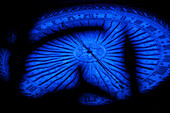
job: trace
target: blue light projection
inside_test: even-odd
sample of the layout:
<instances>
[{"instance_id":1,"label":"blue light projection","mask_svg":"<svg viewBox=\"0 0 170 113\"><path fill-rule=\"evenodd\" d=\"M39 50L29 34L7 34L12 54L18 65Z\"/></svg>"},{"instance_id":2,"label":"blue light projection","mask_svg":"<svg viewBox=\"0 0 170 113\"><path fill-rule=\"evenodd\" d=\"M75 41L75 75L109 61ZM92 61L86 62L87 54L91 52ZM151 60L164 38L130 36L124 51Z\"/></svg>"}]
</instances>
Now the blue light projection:
<instances>
[{"instance_id":1,"label":"blue light projection","mask_svg":"<svg viewBox=\"0 0 170 113\"><path fill-rule=\"evenodd\" d=\"M9 33L7 37L7 40L9 44L12 44L16 41L17 37L17 31L16 33L15 29L12 29Z\"/></svg>"},{"instance_id":2,"label":"blue light projection","mask_svg":"<svg viewBox=\"0 0 170 113\"><path fill-rule=\"evenodd\" d=\"M81 82L81 79L87 83L105 92L117 100L122 99L126 99L131 96L130 81L130 76L126 69L124 59L125 61L124 51L125 39L128 38L133 46L135 51L136 59L136 76L140 93L144 93L154 88L168 76L170 64L169 57L170 59L170 41L168 27L166 23L144 11L115 5L90 5L88 6L83 6L63 9L54 11L53 13L43 15L43 16L30 32L29 35L30 42L35 43L49 37L50 34L55 34L52 40L48 41L37 48L27 57L25 67L26 65L26 72L23 76L23 80L20 85L21 92L26 96L35 98L40 97L50 92L56 92L62 90L73 89L78 88ZM106 99L91 99L96 100L95 102L87 101L86 97L92 98L96 94L87 93L86 91L80 99L80 103L87 105L99 105L104 104ZM84 27L100 27L102 30L95 29L91 30L77 31L70 33L64 31L77 27L78 29ZM65 32L63 36L58 37L57 32ZM79 67L82 69L80 74Z\"/></svg>"},{"instance_id":3,"label":"blue light projection","mask_svg":"<svg viewBox=\"0 0 170 113\"><path fill-rule=\"evenodd\" d=\"M7 49L2 49L1 47L0 52L0 79L2 79L4 81L9 81L10 78L9 67L8 61L11 54L10 53Z\"/></svg>"},{"instance_id":4,"label":"blue light projection","mask_svg":"<svg viewBox=\"0 0 170 113\"><path fill-rule=\"evenodd\" d=\"M79 104L80 103L84 105L92 106L105 105L113 103L113 100L109 99L105 97L100 96L95 94L87 93L83 93L80 98L79 100Z\"/></svg>"},{"instance_id":5,"label":"blue light projection","mask_svg":"<svg viewBox=\"0 0 170 113\"><path fill-rule=\"evenodd\" d=\"M28 58L26 61L26 71L27 71L26 75L27 79L31 81L35 84L38 84L41 88L46 90L50 92L78 87L80 80L80 74L78 73L78 69L80 66L82 71L81 73L83 80L92 85L100 88L105 91L111 95L115 95L117 91L128 87L129 83L128 82L128 75L125 71L125 69L123 66L123 58L118 56L123 56L123 39L119 41L114 41L107 44L105 36L106 37L112 38L110 33L104 36L100 31L85 31L82 32L71 34L55 39L44 44L36 50L32 52L32 54L28 56ZM112 31L111 33L115 34L121 30L121 26L117 22L111 27L117 27L118 31ZM120 98L125 98L126 93L118 96ZM111 53L116 53L116 55L113 55L111 60L110 57Z\"/></svg>"}]
</instances>

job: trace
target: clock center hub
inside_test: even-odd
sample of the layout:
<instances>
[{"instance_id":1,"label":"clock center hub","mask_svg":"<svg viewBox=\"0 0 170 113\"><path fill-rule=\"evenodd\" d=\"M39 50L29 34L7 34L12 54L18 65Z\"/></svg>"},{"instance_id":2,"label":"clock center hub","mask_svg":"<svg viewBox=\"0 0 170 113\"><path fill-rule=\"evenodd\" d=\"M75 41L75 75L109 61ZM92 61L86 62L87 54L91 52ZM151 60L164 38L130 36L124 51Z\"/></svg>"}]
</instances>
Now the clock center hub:
<instances>
[{"instance_id":1,"label":"clock center hub","mask_svg":"<svg viewBox=\"0 0 170 113\"><path fill-rule=\"evenodd\" d=\"M74 55L78 60L86 62L94 62L98 60L99 60L105 56L106 52L105 48L98 44L87 44L85 48L83 45L79 45L79 46L75 48L74 53Z\"/></svg>"}]
</instances>

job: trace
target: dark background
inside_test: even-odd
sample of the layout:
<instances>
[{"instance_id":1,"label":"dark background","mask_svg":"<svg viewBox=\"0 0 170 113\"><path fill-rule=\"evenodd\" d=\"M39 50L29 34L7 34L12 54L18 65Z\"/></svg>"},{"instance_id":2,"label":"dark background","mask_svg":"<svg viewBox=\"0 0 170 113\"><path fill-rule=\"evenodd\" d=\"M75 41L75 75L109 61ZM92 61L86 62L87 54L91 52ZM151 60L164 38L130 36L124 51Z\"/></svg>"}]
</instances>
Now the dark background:
<instances>
[{"instance_id":1,"label":"dark background","mask_svg":"<svg viewBox=\"0 0 170 113\"><path fill-rule=\"evenodd\" d=\"M136 8L145 9L143 10L149 11L163 18L167 21L170 20L169 13L169 1L165 0L47 0L36 0L32 1L28 0L20 1L21 0L15 1L5 0L1 5L1 22L0 47L9 48L12 54L12 58L17 60L10 60L10 64L15 68L10 69L11 73L11 81L7 82L0 81L0 105L1 110L6 110L7 113L10 109L14 112L30 113L39 112L46 112L50 113L56 112L63 113L67 112L80 113L123 113L128 112L141 113L145 112L146 113L165 113L170 111L169 106L170 108L170 92L169 94L170 86L170 78L166 78L165 82L161 83L159 87L148 93L139 95L131 100L123 101L115 103L109 106L91 107L80 106L72 101L76 98L73 97L77 94L73 93L71 97L65 96L63 92L61 95L51 94L46 96L42 99L36 99L34 100L26 98L20 95L18 91L18 85L19 81L24 69L22 65L25 57L22 53L27 47L25 47L26 40L27 34L29 30L32 26L34 21L38 16L40 14L54 9L59 8L77 5L84 4L97 4L101 3L106 4L115 4L128 6ZM18 37L15 44L9 45L5 38L9 35L8 34L11 29L15 29L17 33Z\"/></svg>"}]
</instances>

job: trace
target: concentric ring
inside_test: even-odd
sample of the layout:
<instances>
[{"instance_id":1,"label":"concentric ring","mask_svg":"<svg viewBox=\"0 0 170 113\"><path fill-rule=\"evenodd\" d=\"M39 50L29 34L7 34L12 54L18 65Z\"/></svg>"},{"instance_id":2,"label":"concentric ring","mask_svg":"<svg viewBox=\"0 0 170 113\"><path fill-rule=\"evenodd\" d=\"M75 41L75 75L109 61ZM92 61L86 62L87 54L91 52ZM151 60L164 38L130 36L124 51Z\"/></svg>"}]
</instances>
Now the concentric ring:
<instances>
[{"instance_id":1,"label":"concentric ring","mask_svg":"<svg viewBox=\"0 0 170 113\"><path fill-rule=\"evenodd\" d=\"M78 87L80 83L80 78L92 85L99 88L114 97L121 99L125 99L131 95L130 86L129 75L126 71L124 63L124 50L125 38L129 39L135 49L136 58L136 74L140 92L145 92L152 89L160 83L169 73L169 43L170 45L169 36L169 32L166 26L159 20L145 12L119 6L103 6L96 5L92 6L86 6L74 8L69 8L64 11L56 12L48 16L44 16L35 26L30 33L30 40L35 41L41 40L43 38L48 38L48 34L54 34L60 31L64 31L68 29L83 27L100 27L104 30L91 30L81 31L68 34L67 31L63 37L54 37L54 39L44 44L32 52L26 59L26 70L27 72L24 76L25 81L21 83L21 90L27 95L36 97L47 92L53 92L66 89L70 89ZM79 67L81 67L81 78L80 76Z\"/></svg>"}]
</instances>

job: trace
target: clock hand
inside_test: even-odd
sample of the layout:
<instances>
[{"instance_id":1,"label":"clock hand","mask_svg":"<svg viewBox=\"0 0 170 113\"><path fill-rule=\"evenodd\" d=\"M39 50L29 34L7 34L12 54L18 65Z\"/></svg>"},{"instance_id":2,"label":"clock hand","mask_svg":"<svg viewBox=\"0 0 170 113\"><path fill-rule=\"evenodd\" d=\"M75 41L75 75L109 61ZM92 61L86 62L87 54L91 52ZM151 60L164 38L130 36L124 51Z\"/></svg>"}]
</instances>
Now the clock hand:
<instances>
[{"instance_id":1,"label":"clock hand","mask_svg":"<svg viewBox=\"0 0 170 113\"><path fill-rule=\"evenodd\" d=\"M90 49L91 48L89 48L83 43L81 39L80 39L74 34L70 34L73 38L79 42L87 51L88 53L92 53L91 54L96 60L103 68L112 78L117 82L115 83L120 83L118 82L125 84L127 86L129 85L126 84L117 77L116 76L112 76L114 75L102 62L94 55ZM118 84L121 88L122 90L123 88L123 86L119 84ZM66 28L69 28L67 27L69 26L65 25ZM117 81L118 79L119 81L120 82ZM110 75L110 74L111 74L112 75ZM117 79L117 80L116 81L116 79Z\"/></svg>"},{"instance_id":2,"label":"clock hand","mask_svg":"<svg viewBox=\"0 0 170 113\"><path fill-rule=\"evenodd\" d=\"M126 84L117 77L115 76L111 76L114 75L101 61L94 55L90 49L90 48L87 47L76 35L72 34L70 35L75 39L82 45L83 45L83 46L88 52L89 53L93 56L96 60L103 68L112 78L117 82L115 83L120 83L118 82L125 84L127 86L129 85ZM123 88L123 86L119 84L119 85L121 88L122 90ZM118 79L119 81L120 82L117 81ZM110 74L111 74L112 75L110 75ZM117 80L116 81L116 79L117 79Z\"/></svg>"}]
</instances>

